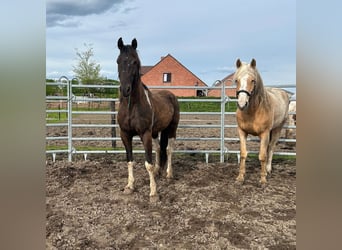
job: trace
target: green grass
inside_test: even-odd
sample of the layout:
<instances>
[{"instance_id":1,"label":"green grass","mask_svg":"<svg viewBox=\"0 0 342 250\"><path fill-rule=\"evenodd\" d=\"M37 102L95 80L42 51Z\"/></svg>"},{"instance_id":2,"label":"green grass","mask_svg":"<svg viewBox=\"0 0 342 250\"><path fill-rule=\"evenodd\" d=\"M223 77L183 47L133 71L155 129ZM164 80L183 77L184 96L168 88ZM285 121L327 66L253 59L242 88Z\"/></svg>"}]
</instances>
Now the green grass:
<instances>
[{"instance_id":1,"label":"green grass","mask_svg":"<svg viewBox=\"0 0 342 250\"><path fill-rule=\"evenodd\" d=\"M221 112L221 102L202 102L198 101L194 102L187 101L189 102L179 102L181 112ZM47 113L46 116L47 123L66 122L68 118L67 113L63 112L56 112L52 113ZM98 107L98 105L94 104L87 107L78 107L75 103L73 106L73 111L110 111L110 106L106 107L104 106ZM225 105L225 112L236 112L236 102L227 102ZM190 99L202 99L198 97L194 97ZM57 111L59 109L52 109ZM212 99L218 99L216 98L209 98Z\"/></svg>"},{"instance_id":2,"label":"green grass","mask_svg":"<svg viewBox=\"0 0 342 250\"><path fill-rule=\"evenodd\" d=\"M59 146L51 145L47 145L46 148L46 150L67 150L68 148L68 146Z\"/></svg>"},{"instance_id":3,"label":"green grass","mask_svg":"<svg viewBox=\"0 0 342 250\"><path fill-rule=\"evenodd\" d=\"M77 151L94 151L98 150L98 151L102 150L106 151L113 150L124 150L124 148L120 147L112 148L114 147L104 147L86 146L79 146L75 147ZM46 150L67 150L68 148L68 146L67 145L63 146L50 145L46 146Z\"/></svg>"},{"instance_id":4,"label":"green grass","mask_svg":"<svg viewBox=\"0 0 342 250\"><path fill-rule=\"evenodd\" d=\"M49 123L62 123L67 121L68 117L67 118L67 113L63 112L55 112L57 113L53 112L55 113L46 113L46 122Z\"/></svg>"},{"instance_id":5,"label":"green grass","mask_svg":"<svg viewBox=\"0 0 342 250\"><path fill-rule=\"evenodd\" d=\"M180 106L180 111L183 112L220 112L221 110L221 103L219 102L201 102L195 101L197 102L192 102L188 101L190 102L179 102ZM228 112L235 112L237 107L235 102L227 102L225 105L225 111ZM218 100L218 98L210 98L206 97L206 99L209 99ZM198 99L200 100L202 98L196 97L190 99Z\"/></svg>"},{"instance_id":6,"label":"green grass","mask_svg":"<svg viewBox=\"0 0 342 250\"><path fill-rule=\"evenodd\" d=\"M296 156L294 155L278 155L274 154L273 156L273 160L282 159L282 160L286 159L291 160L295 160L296 158ZM247 158L258 159L259 156L258 153L248 153L248 154Z\"/></svg>"}]
</instances>

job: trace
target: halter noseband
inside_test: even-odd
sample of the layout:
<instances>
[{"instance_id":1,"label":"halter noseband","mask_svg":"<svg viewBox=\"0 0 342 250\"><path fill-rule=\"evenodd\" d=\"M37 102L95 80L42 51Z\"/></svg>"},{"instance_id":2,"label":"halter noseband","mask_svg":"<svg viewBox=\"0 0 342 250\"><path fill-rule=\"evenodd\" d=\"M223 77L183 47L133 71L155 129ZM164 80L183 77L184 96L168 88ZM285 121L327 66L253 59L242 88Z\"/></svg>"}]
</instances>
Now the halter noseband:
<instances>
[{"instance_id":1,"label":"halter noseband","mask_svg":"<svg viewBox=\"0 0 342 250\"><path fill-rule=\"evenodd\" d=\"M249 97L252 95L253 95L255 88L256 84L254 81L254 85L253 88L251 92L246 91L248 90L241 89L243 90L239 90L236 92L236 96L237 98L240 93L244 93L247 94L248 98Z\"/></svg>"},{"instance_id":2,"label":"halter noseband","mask_svg":"<svg viewBox=\"0 0 342 250\"><path fill-rule=\"evenodd\" d=\"M250 94L249 92L245 90L241 90L237 91L236 96L239 97L237 96L241 93L246 93L249 98L251 95L252 95L254 88Z\"/></svg>"}]
</instances>

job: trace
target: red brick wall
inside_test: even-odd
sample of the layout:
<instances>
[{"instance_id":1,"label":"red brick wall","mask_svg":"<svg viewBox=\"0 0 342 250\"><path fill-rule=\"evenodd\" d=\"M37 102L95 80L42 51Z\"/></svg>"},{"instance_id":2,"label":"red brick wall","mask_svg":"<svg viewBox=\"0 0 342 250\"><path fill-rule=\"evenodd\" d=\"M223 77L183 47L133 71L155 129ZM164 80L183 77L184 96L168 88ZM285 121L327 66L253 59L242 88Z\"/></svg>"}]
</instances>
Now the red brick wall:
<instances>
[{"instance_id":1,"label":"red brick wall","mask_svg":"<svg viewBox=\"0 0 342 250\"><path fill-rule=\"evenodd\" d=\"M215 97L220 97L221 95L221 89L216 89L216 88L214 89L210 89L208 92L208 96ZM231 97L236 97L236 88L226 88L225 91L225 95ZM232 85L232 83L233 75L223 81L227 87ZM220 84L216 87L221 87L222 85Z\"/></svg>"},{"instance_id":2,"label":"red brick wall","mask_svg":"<svg viewBox=\"0 0 342 250\"><path fill-rule=\"evenodd\" d=\"M204 82L203 82L192 73L188 70L180 63L174 58L170 55L167 55L157 64L150 70L142 76L142 82L149 86L195 86L196 83L198 83L198 86L206 86ZM197 89L168 89L172 92L177 96L196 96ZM163 83L163 73L171 73L171 82Z\"/></svg>"},{"instance_id":3,"label":"red brick wall","mask_svg":"<svg viewBox=\"0 0 342 250\"><path fill-rule=\"evenodd\" d=\"M215 97L221 97L221 89L210 89L208 92L208 96ZM236 89L225 89L225 95L231 97L236 97Z\"/></svg>"}]
</instances>

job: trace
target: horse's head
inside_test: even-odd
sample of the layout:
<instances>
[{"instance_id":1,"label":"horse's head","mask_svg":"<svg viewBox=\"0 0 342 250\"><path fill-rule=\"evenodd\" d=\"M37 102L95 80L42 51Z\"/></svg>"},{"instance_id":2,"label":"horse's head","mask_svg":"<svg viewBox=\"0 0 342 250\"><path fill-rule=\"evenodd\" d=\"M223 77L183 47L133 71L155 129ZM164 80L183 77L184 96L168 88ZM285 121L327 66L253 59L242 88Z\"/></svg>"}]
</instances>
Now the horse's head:
<instances>
[{"instance_id":1,"label":"horse's head","mask_svg":"<svg viewBox=\"0 0 342 250\"><path fill-rule=\"evenodd\" d=\"M122 38L120 37L117 43L120 53L117 59L118 69L118 74L120 81L120 89L124 97L128 97L131 93L132 89L133 89L135 84L139 81L140 77L140 61L136 50L137 46L137 40L134 38L131 43L131 45L124 45Z\"/></svg>"},{"instance_id":2,"label":"horse's head","mask_svg":"<svg viewBox=\"0 0 342 250\"><path fill-rule=\"evenodd\" d=\"M254 94L256 87L256 86L258 79L258 75L256 69L256 61L253 57L250 64L244 63L239 60L241 59L237 59L236 64L237 69L234 75L234 79L233 82L237 85L237 89L238 107L241 111L242 110L248 106L250 98Z\"/></svg>"}]
</instances>

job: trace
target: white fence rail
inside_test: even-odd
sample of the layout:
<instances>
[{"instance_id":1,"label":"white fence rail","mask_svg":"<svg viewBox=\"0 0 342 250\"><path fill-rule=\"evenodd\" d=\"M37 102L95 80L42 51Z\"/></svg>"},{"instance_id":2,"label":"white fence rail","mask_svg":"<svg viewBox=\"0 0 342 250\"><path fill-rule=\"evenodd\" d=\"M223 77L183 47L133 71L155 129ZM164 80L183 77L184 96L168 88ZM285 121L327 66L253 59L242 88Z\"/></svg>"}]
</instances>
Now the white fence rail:
<instances>
[{"instance_id":1,"label":"white fence rail","mask_svg":"<svg viewBox=\"0 0 342 250\"><path fill-rule=\"evenodd\" d=\"M100 89L117 89L118 85L86 85L72 84L72 81L65 77L61 77L59 81L54 83L46 83L47 86L58 86L61 91L64 95L46 96L46 103L47 107L46 112L47 131L51 129L62 129L61 133L52 133L52 135L47 132L46 140L47 144L46 154L52 156L54 162L57 154L67 154L68 161L72 161L73 155L82 154L86 160L88 154L104 153L111 154L126 154L123 146L114 148L108 146L104 149L93 147L78 149L75 145L78 141L89 142L109 141L113 143L121 142L120 137L111 135L99 136L73 136L74 129L107 129L118 130L119 126L116 122L117 111L99 110L78 110L78 104L83 104L94 105L94 103L110 102L115 103L119 102L119 98L96 98L85 96L75 96L72 91L77 88ZM163 86L153 87L149 87L158 89L167 88L172 88L183 89L189 88L196 89L221 89L221 98L212 98L202 97L197 99L185 98L178 98L178 102L219 102L221 108L219 112L181 112L181 116L179 129L203 129L207 130L214 129L218 129L217 137L204 134L190 137L188 132L177 137L177 143L185 143L189 141L195 141L208 144L212 142L216 144L213 150L211 147L205 148L190 148L176 149L174 153L184 153L188 154L199 153L204 154L207 162L210 154L218 154L220 157L220 162L224 162L225 158L232 154L237 154L239 160L239 149L229 147L233 144L238 144L239 140L237 136L226 137L224 132L228 129L236 129L236 122L227 122L227 117L231 117L235 116L235 112L225 112L226 102L236 102L236 99L231 99L225 95L225 89L234 87L226 87L222 83L220 87L180 87ZM92 116L101 115L109 116L107 122L94 124L90 123L92 119L77 121L73 117L82 115ZM207 118L196 120L196 125L184 122L185 117L192 116L203 116L216 116L217 124L212 124L205 119ZM295 147L293 150L277 151L273 155L287 155L296 156ZM296 143L296 139L281 138L278 142L289 143ZM295 88L294 85L289 84L287 85L278 85L275 87L286 88ZM259 141L256 137L249 137L248 142ZM144 153L143 149L134 149L133 153ZM57 146L52 146L53 142L62 142L66 142ZM285 125L284 129L294 129L297 127ZM134 141L141 140L135 136ZM256 153L259 151L249 151L249 153ZM55 114L52 119L50 114ZM64 114L64 119L60 118ZM61 120L65 122L55 122Z\"/></svg>"}]
</instances>

